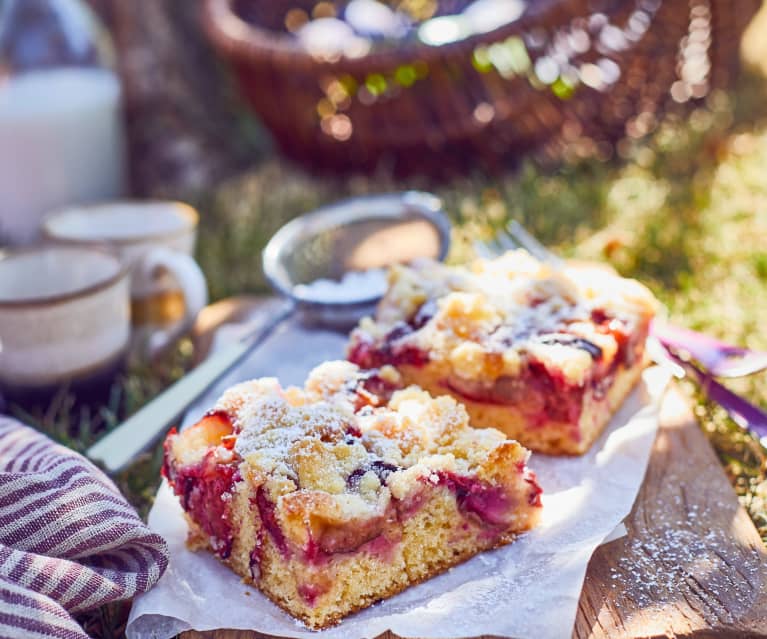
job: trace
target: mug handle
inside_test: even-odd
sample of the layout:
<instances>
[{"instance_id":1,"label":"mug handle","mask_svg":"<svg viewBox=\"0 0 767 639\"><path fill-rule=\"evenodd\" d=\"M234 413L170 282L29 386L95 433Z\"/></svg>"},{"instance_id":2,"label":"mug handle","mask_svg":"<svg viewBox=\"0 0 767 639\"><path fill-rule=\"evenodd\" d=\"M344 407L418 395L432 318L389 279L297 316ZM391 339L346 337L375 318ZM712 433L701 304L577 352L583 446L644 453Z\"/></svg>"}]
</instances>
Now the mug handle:
<instances>
[{"instance_id":1,"label":"mug handle","mask_svg":"<svg viewBox=\"0 0 767 639\"><path fill-rule=\"evenodd\" d=\"M156 247L147 252L141 259L138 267L145 278L154 279L167 272L176 280L184 297L185 309L183 318L169 328L157 330L150 336L146 345L148 357L153 357L168 347L191 329L199 313L208 304L208 290L205 277L200 267L189 254L163 247Z\"/></svg>"}]
</instances>

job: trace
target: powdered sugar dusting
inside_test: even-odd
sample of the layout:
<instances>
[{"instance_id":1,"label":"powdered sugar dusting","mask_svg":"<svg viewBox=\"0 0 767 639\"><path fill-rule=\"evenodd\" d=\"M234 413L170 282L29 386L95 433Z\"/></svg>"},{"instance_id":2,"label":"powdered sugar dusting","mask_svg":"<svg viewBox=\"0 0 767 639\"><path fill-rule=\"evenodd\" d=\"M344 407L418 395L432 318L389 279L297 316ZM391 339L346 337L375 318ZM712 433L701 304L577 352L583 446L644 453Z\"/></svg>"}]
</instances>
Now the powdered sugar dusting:
<instances>
[{"instance_id":1,"label":"powdered sugar dusting","mask_svg":"<svg viewBox=\"0 0 767 639\"><path fill-rule=\"evenodd\" d=\"M734 517L734 503L709 502L704 506L688 503L681 491L659 498L653 510L659 515L647 522L649 530L625 543L625 553L610 571L611 588L616 589L616 606L620 606L660 609L669 604L678 605L683 592L686 598L698 600L694 607L703 610L707 616L715 616L722 624L732 624L751 608L761 589L760 558L757 552L737 548L722 529L716 527L701 534L701 526L721 518L729 510ZM666 479L669 487L678 486L679 480L672 471Z\"/></svg>"},{"instance_id":2,"label":"powdered sugar dusting","mask_svg":"<svg viewBox=\"0 0 767 639\"><path fill-rule=\"evenodd\" d=\"M273 378L242 383L227 391L216 405L219 410L227 409L238 428L234 450L252 469L263 476L276 475L292 480L294 488L314 488L337 494L360 490L360 484L345 481L348 475L371 463L386 462L398 468L394 475L411 467L430 468L430 464L438 463L448 469L475 473L490 464L489 453L506 441L505 435L491 429L479 431L471 427L464 408L450 397L433 398L426 392L413 387L394 392L389 402L354 411L360 385L369 377L371 371L362 371L354 364L339 361L323 363L311 372L304 388L282 389ZM519 450L520 462L526 458L526 451ZM408 482L418 481L415 473Z\"/></svg>"},{"instance_id":3,"label":"powdered sugar dusting","mask_svg":"<svg viewBox=\"0 0 767 639\"><path fill-rule=\"evenodd\" d=\"M236 452L244 458L257 451L263 454L286 457L288 452L289 445L298 438L319 434L324 431L342 437L344 432L345 416L336 408L326 402L319 402L314 404L294 406L278 395L271 395L245 403L238 413L237 418L241 428L235 447Z\"/></svg>"},{"instance_id":4,"label":"powdered sugar dusting","mask_svg":"<svg viewBox=\"0 0 767 639\"><path fill-rule=\"evenodd\" d=\"M329 441L340 441L344 437L347 418L338 409L327 402L320 402L303 405L292 405L281 395L272 394L262 397L252 397L242 405L236 418L241 428L234 449L255 471L268 475L286 478L292 482L293 490L301 481L301 468L305 463L301 458L301 444L311 438ZM323 470L332 474L331 479L338 475L334 466ZM320 466L327 460L315 459L308 463Z\"/></svg>"},{"instance_id":5,"label":"powdered sugar dusting","mask_svg":"<svg viewBox=\"0 0 767 639\"><path fill-rule=\"evenodd\" d=\"M329 303L350 303L369 299L383 295L386 289L386 272L382 269L378 268L361 271L349 271L339 280L334 280L323 278L315 280L308 284L302 284L295 287L294 292L299 298Z\"/></svg>"}]
</instances>

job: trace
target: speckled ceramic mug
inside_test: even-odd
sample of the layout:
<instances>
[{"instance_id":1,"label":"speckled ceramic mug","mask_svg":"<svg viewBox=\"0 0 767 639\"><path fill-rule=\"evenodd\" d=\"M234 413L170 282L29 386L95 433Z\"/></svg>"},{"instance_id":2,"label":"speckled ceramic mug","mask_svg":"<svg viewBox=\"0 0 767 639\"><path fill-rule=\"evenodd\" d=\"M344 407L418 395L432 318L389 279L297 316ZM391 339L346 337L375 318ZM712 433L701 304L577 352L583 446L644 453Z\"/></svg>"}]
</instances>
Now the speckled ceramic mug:
<instances>
[{"instance_id":1,"label":"speckled ceramic mug","mask_svg":"<svg viewBox=\"0 0 767 639\"><path fill-rule=\"evenodd\" d=\"M179 201L120 201L73 207L50 214L42 223L44 237L59 243L93 246L108 245L131 270L131 311L133 327L133 352L150 355L164 348L190 329L199 312L207 303L208 295L205 277L193 257L199 215L192 207Z\"/></svg>"},{"instance_id":2,"label":"speckled ceramic mug","mask_svg":"<svg viewBox=\"0 0 767 639\"><path fill-rule=\"evenodd\" d=\"M62 246L44 246L35 248L0 250L0 390L7 396L52 390L66 383L84 383L110 377L118 368L126 352L130 336L130 306L128 269L117 256L106 251L88 247Z\"/></svg>"}]
</instances>

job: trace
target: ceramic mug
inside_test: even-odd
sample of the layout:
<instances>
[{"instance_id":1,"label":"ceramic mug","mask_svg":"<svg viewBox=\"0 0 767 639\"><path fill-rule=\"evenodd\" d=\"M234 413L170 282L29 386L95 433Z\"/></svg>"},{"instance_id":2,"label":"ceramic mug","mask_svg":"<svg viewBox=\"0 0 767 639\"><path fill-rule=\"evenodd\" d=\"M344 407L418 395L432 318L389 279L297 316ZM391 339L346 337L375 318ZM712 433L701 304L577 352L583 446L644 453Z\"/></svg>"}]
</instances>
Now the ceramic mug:
<instances>
[{"instance_id":1,"label":"ceramic mug","mask_svg":"<svg viewBox=\"0 0 767 639\"><path fill-rule=\"evenodd\" d=\"M0 250L0 390L8 397L52 390L66 383L109 382L121 364L128 347L130 336L129 282L128 269L117 256L95 248L70 246L44 246L35 248Z\"/></svg>"},{"instance_id":2,"label":"ceramic mug","mask_svg":"<svg viewBox=\"0 0 767 639\"><path fill-rule=\"evenodd\" d=\"M209 299L204 275L193 257L199 215L193 208L183 203L170 201L123 201L68 208L51 214L42 223L43 235L56 242L83 245L108 245L131 270L131 311L134 349L150 355L166 347L188 330Z\"/></svg>"}]
</instances>

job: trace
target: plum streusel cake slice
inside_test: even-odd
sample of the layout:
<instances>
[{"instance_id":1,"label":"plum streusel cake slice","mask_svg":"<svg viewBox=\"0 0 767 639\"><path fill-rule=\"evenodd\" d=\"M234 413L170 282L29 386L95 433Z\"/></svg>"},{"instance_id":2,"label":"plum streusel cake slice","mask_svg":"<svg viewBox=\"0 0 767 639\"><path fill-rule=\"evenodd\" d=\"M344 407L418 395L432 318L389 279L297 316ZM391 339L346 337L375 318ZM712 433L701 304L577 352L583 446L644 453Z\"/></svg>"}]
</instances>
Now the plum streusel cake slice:
<instances>
[{"instance_id":1,"label":"plum streusel cake slice","mask_svg":"<svg viewBox=\"0 0 767 639\"><path fill-rule=\"evenodd\" d=\"M429 260L391 269L389 290L379 306L375 319L365 318L351 336L347 358L363 367L396 366L406 382L416 384L434 394L449 394L463 402L475 426L496 428L533 450L554 454L582 454L590 447L637 380L644 365L644 348L649 326L657 304L646 287L599 266L573 265L557 270L522 251L514 251L492 260L479 260L466 267L451 267Z\"/></svg>"},{"instance_id":2,"label":"plum streusel cake slice","mask_svg":"<svg viewBox=\"0 0 767 639\"><path fill-rule=\"evenodd\" d=\"M189 522L189 546L210 549L246 581L253 583L274 602L316 630L337 622L346 615L447 569L483 550L506 544L536 524L541 510L541 490L526 463L530 452L497 431L471 429L465 410L450 397L435 398L415 387L400 389L400 377L393 368L363 371L349 362L329 362L312 371L304 388L282 388L274 378L241 383L227 391L213 410L192 428L167 437L164 473L180 500Z\"/></svg>"}]
</instances>

